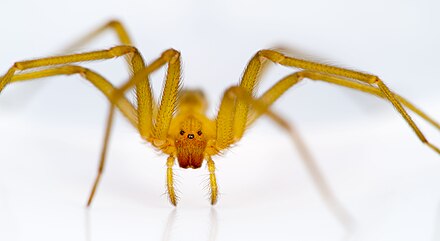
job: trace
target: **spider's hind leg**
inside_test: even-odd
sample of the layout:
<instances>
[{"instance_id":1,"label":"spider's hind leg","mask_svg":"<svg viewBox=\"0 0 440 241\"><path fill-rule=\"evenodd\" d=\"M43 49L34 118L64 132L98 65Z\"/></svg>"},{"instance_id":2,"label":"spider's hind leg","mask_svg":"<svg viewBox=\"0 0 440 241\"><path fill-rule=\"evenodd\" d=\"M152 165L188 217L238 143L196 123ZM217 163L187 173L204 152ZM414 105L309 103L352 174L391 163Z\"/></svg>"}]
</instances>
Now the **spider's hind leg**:
<instances>
[{"instance_id":1,"label":"spider's hind leg","mask_svg":"<svg viewBox=\"0 0 440 241\"><path fill-rule=\"evenodd\" d=\"M101 153L98 171L92 190L86 206L90 206L96 191L104 169L107 150L113 118L115 108L118 108L122 113L130 122L133 126L137 127L137 118L134 106L124 97L117 100L112 99L113 95L116 91L116 88L108 81L100 75L93 71L80 66L70 65L65 65L63 66L49 67L49 68L21 74L6 76L9 78L2 79L3 83L12 83L22 81L28 81L48 77L60 75L69 75L78 74L90 82L107 97L112 104L107 121L103 147Z\"/></svg>"},{"instance_id":2,"label":"spider's hind leg","mask_svg":"<svg viewBox=\"0 0 440 241\"><path fill-rule=\"evenodd\" d=\"M257 117L263 114L268 115L272 120L289 134L300 153L307 169L309 172L318 190L326 204L345 228L350 231L353 224L351 217L336 197L331 189L328 185L317 164L307 147L305 143L300 136L291 123L289 123L280 116L269 109L270 104L260 99L254 97L245 89L239 86L235 86L230 88L225 92L223 102L227 102L236 99L241 101L250 107L249 119L246 120L249 125L254 120L250 118L253 116ZM301 80L298 75L293 74L285 78L294 84Z\"/></svg>"},{"instance_id":3,"label":"spider's hind leg","mask_svg":"<svg viewBox=\"0 0 440 241\"><path fill-rule=\"evenodd\" d=\"M113 30L116 34L118 38L120 44L132 46L133 44L128 32L124 26L120 21L116 20L110 20L105 24L94 30L85 35L71 44L62 51L61 52L67 53L78 49L92 41L107 30Z\"/></svg>"},{"instance_id":4,"label":"spider's hind leg","mask_svg":"<svg viewBox=\"0 0 440 241\"><path fill-rule=\"evenodd\" d=\"M288 76L279 81L259 98L267 107L271 105L292 86L294 85L304 78L306 78L317 81L321 81L345 87L363 92L374 95L389 101L396 109L413 130L422 143L426 145L436 152L440 154L440 149L436 146L428 141L424 135L407 112L404 107L410 110L440 130L440 124L434 120L421 110L404 98L395 93L391 92L387 86L378 78L375 83L378 87L368 84L362 82L358 82L342 77L329 74L312 71L304 70ZM249 125L259 117L262 113L254 113L247 124Z\"/></svg>"},{"instance_id":5,"label":"spider's hind leg","mask_svg":"<svg viewBox=\"0 0 440 241\"><path fill-rule=\"evenodd\" d=\"M136 72L132 77L115 92L112 99L112 103L118 103L119 100L124 97L124 93L131 88L136 87L137 95L138 131L142 138L152 143L152 145L159 149L165 148L170 145L168 141L168 134L173 116L174 111L176 107L180 83L181 69L180 53L173 49L168 49L162 53L162 55L145 67ZM155 103L153 100L148 78L149 74L157 70L167 64L167 72L164 87L161 96L160 105L157 109L156 116L153 121L153 108L156 109ZM174 163L175 154L173 150L168 150L163 152L170 155L167 161L167 190L172 204L176 205L178 200L175 194L174 188L174 184L172 167Z\"/></svg>"}]
</instances>

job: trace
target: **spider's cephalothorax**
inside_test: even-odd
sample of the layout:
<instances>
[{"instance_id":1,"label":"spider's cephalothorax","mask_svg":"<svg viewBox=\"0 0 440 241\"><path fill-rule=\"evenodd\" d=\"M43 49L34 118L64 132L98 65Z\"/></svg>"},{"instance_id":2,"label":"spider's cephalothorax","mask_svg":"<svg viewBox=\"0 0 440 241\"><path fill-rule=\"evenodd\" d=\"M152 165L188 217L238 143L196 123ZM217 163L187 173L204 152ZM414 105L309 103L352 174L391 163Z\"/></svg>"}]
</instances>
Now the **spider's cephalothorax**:
<instances>
[{"instance_id":1,"label":"spider's cephalothorax","mask_svg":"<svg viewBox=\"0 0 440 241\"><path fill-rule=\"evenodd\" d=\"M178 99L176 115L171 124L170 133L169 133L174 142L176 156L180 167L185 168L200 168L204 159L208 140L213 137L212 128L212 122L205 115L207 104L206 100L202 92L198 90L182 90Z\"/></svg>"}]
</instances>

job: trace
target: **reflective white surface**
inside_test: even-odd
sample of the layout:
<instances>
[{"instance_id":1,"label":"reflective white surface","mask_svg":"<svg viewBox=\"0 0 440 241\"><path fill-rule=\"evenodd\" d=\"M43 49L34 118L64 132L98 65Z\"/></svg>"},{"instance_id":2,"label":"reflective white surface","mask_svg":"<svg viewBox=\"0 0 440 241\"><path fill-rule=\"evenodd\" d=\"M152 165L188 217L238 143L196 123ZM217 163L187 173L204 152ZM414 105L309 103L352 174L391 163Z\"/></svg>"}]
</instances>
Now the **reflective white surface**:
<instances>
[{"instance_id":1,"label":"reflective white surface","mask_svg":"<svg viewBox=\"0 0 440 241\"><path fill-rule=\"evenodd\" d=\"M440 240L440 222L440 161L437 155L421 144L405 123L389 104L363 94L309 81L294 88L274 106L277 111L296 124L316 159L329 185L355 221L354 231L347 233L321 199L289 138L267 120L258 121L239 144L224 155L215 159L221 195L218 205L211 207L206 195L207 169L185 170L177 169L181 202L174 209L163 194L165 190L165 156L158 155L149 145L143 142L125 120L119 117L112 138L107 168L92 208L87 211L84 207L96 171L107 104L100 94L78 76L56 78L7 87L0 97L0 240L323 240ZM433 1L371 1L365 2L339 1L267 2L259 1L154 1L74 1L67 3L43 0L35 2L2 1L0 60L2 73L15 61L54 53L81 35L113 17L123 20L144 57L150 62L166 48L173 47L181 51L184 64L184 87L203 87L211 101L213 114L224 89L237 82L246 63L258 49L284 45L321 60L378 74L392 89L408 98L439 120L440 55L439 4ZM87 65L117 84L127 79L127 72L122 59ZM261 91L292 70L273 66L263 78ZM84 49L101 49L116 45L113 36L108 33ZM416 118L429 139L436 144L440 144L438 131ZM161 74L154 76L156 91L161 87Z\"/></svg>"},{"instance_id":2,"label":"reflective white surface","mask_svg":"<svg viewBox=\"0 0 440 241\"><path fill-rule=\"evenodd\" d=\"M217 206L210 207L204 187L207 183L207 171L205 167L199 170L187 170L177 169L181 201L176 209L171 206L164 195L165 167L165 157L156 155L149 147L141 143L134 131L115 129L107 168L92 209L86 210L84 206L96 169L100 130L63 128L54 132L51 127L29 124L21 118L8 119L2 122L1 132L7 134L8 140L2 139L1 146L7 147L2 153L0 188L1 240L230 240L341 240L348 235L355 240L432 240L440 224L439 209L440 193L438 189L440 164L437 156L408 135L406 128L396 128L400 120L390 121L383 118L371 118L372 123L362 122L340 126L322 127L307 130L312 149L330 186L355 221L354 232L347 233L319 196L289 139L277 129L269 126L252 130L242 143L222 158L216 158L221 197ZM358 126L365 126L368 130L360 130Z\"/></svg>"}]
</instances>

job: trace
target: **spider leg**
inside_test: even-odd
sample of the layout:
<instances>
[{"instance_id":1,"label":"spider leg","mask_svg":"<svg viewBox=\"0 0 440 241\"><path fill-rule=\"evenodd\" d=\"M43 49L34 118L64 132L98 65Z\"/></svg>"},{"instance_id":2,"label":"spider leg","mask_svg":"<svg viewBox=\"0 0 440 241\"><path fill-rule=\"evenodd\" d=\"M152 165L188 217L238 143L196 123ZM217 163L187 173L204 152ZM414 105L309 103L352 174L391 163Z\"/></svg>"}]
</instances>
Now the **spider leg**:
<instances>
[{"instance_id":1,"label":"spider leg","mask_svg":"<svg viewBox=\"0 0 440 241\"><path fill-rule=\"evenodd\" d=\"M285 66L299 68L313 72L317 72L324 75L336 78L350 80L353 82L358 81L367 85L376 85L384 98L391 102L391 103L410 126L418 137L420 141L430 147L431 149L440 154L440 149L428 141L402 105L406 105L402 98L392 93L379 77L373 75L334 66L314 62L286 56L274 50L261 50L252 58L246 68L240 83L240 87L252 94L257 84L258 76L261 69L262 61L267 60ZM235 108L233 131L234 132L233 141L239 140L243 134L248 120L249 104L239 100ZM416 113L421 111L417 109ZM438 124L434 125L438 127Z\"/></svg>"},{"instance_id":2,"label":"spider leg","mask_svg":"<svg viewBox=\"0 0 440 241\"><path fill-rule=\"evenodd\" d=\"M110 20L105 24L87 34L66 48L61 52L71 52L85 45L100 35L104 32L108 30L113 30L116 34L118 38L120 44L129 46L133 46L132 40L123 24L117 20ZM157 105L154 100L151 90L150 84L147 76L147 81L140 82L136 87L137 98L138 108L138 115L142 117L141 120L147 119L151 119L149 111L151 108L155 109ZM126 58L129 63L129 66L131 71L135 72L144 67L143 61L137 61L141 63L136 67L131 64L130 63L132 60L130 58ZM144 123L140 123L143 130L142 133L146 133Z\"/></svg>"},{"instance_id":3,"label":"spider leg","mask_svg":"<svg viewBox=\"0 0 440 241\"><path fill-rule=\"evenodd\" d=\"M63 53L70 53L80 48L93 40L104 32L108 30L113 30L116 34L120 45L133 46L132 41L125 27L120 21L116 20L110 20L105 24L87 34L60 52ZM129 67L132 72L137 71L129 63ZM130 63L130 58L126 56L127 61Z\"/></svg>"},{"instance_id":4,"label":"spider leg","mask_svg":"<svg viewBox=\"0 0 440 241\"><path fill-rule=\"evenodd\" d=\"M140 69L144 68L144 62L140 54L136 48L129 46L117 46L106 50L94 51L84 53L67 55L50 57L24 61L16 62L7 72L0 80L0 93L9 82L10 82L13 75L18 71L28 70L41 67L47 67L57 65L69 64L74 63L88 61L94 61L98 60L109 59L126 55L130 55L130 64L132 68L136 71Z\"/></svg>"},{"instance_id":5,"label":"spider leg","mask_svg":"<svg viewBox=\"0 0 440 241\"><path fill-rule=\"evenodd\" d=\"M339 221L340 221L349 232L352 225L352 219L341 203L338 200L332 191L318 167L317 163L306 146L306 145L294 127L277 114L269 109L269 105L261 99L258 99L254 97L245 89L239 86L233 86L226 90L222 103L230 101L239 100L251 107L251 110L256 113L257 116L264 114L268 115L276 124L285 129L292 139L304 161L305 165L309 172L318 190L328 207L336 216ZM298 76L290 75L290 80L295 83L298 82ZM229 119L226 119L231 123L233 122ZM221 126L221 122L216 124ZM220 107L220 111L222 107Z\"/></svg>"},{"instance_id":6,"label":"spider leg","mask_svg":"<svg viewBox=\"0 0 440 241\"><path fill-rule=\"evenodd\" d=\"M236 106L235 96L228 91L225 91L223 96L221 102L216 119L216 137L215 144L218 150L222 150L228 148L234 141L234 132L233 128L235 115L234 110Z\"/></svg>"},{"instance_id":7,"label":"spider leg","mask_svg":"<svg viewBox=\"0 0 440 241\"><path fill-rule=\"evenodd\" d=\"M152 141L155 146L160 147L166 144L166 137L175 107L180 80L180 53L171 49L166 51L155 61L150 65L145 67L144 62L140 54L136 48L128 46L117 46L106 50L89 52L80 54L76 54L52 57L26 61L16 62L0 80L0 91L16 77L16 81L27 79L34 78L40 76L49 75L49 69L44 72L31 72L14 77L16 72L40 67L48 67L78 62L112 58L130 54L130 64L135 73L129 81L119 89L114 90L110 99L111 105L107 121L106 131L104 141L98 172L88 203L89 206L91 203L102 173L105 161L105 154L107 149L113 117L114 107L120 105L125 97L123 95L129 88L136 87L138 104L137 127L141 136L148 141ZM154 106L148 75L167 63L168 63L167 79L164 88L161 103L154 126L153 125L153 116L152 111ZM130 122L135 123L134 118ZM62 74L62 71L56 73Z\"/></svg>"},{"instance_id":8,"label":"spider leg","mask_svg":"<svg viewBox=\"0 0 440 241\"><path fill-rule=\"evenodd\" d=\"M218 199L218 188L216 180L215 171L215 164L211 157L209 156L206 157L207 161L207 164L210 177L210 183L211 199L211 203L212 205L216 204L216 203Z\"/></svg>"},{"instance_id":9,"label":"spider leg","mask_svg":"<svg viewBox=\"0 0 440 241\"><path fill-rule=\"evenodd\" d=\"M94 30L89 33L76 41L64 49L62 52L71 52L87 44L107 30L113 30L116 34L121 45L126 45L133 46L132 41L126 29L122 23L120 21L116 20L112 20L110 21L109 21L105 24Z\"/></svg>"},{"instance_id":10,"label":"spider leg","mask_svg":"<svg viewBox=\"0 0 440 241\"><path fill-rule=\"evenodd\" d=\"M138 101L138 105L143 102L145 102L146 97L140 96L142 92L139 88L139 84L143 82L148 75L163 66L168 64L165 83L161 96L162 96L156 117L154 123L144 123L145 127L141 127L142 123L142 113L139 114L139 127L141 134L145 139L150 140L156 145L160 146L166 140L169 128L176 105L178 90L179 92L181 73L181 66L180 53L173 49L168 49L162 53L162 55L150 64L134 74L131 79L121 86L115 94L114 99L116 100L122 96L129 89L136 86L138 90Z\"/></svg>"},{"instance_id":11,"label":"spider leg","mask_svg":"<svg viewBox=\"0 0 440 241\"><path fill-rule=\"evenodd\" d=\"M240 83L240 87L253 94L259 79L258 76L262 68L263 62L268 60L275 63L290 67L301 68L301 69L310 70L337 75L359 80L370 83L374 83L378 78L375 76L366 74L359 72L333 66L313 62L286 56L279 52L272 50L259 50L252 58L246 67ZM249 103L239 101L236 105L234 123L233 127L234 131L234 141L239 140L243 135L245 129L249 107Z\"/></svg>"},{"instance_id":12,"label":"spider leg","mask_svg":"<svg viewBox=\"0 0 440 241\"><path fill-rule=\"evenodd\" d=\"M41 67L46 68L52 66L68 64L79 62L100 60L105 59L109 59L122 56L130 56L128 57L130 67L135 73L145 67L143 58L135 47L127 46L117 46L106 50L86 52L87 53L74 54L50 57L32 60L16 62L0 80L0 93L6 85L10 83L13 77L17 71L30 70ZM144 76L144 81L139 81L136 87L137 98L138 106L137 110L138 114L139 123L138 127L142 136L146 136L145 133L151 127L151 123L153 108L155 108L155 103L154 103L148 76Z\"/></svg>"},{"instance_id":13,"label":"spider leg","mask_svg":"<svg viewBox=\"0 0 440 241\"><path fill-rule=\"evenodd\" d=\"M27 81L42 78L55 76L60 75L69 75L78 74L84 78L89 81L100 91L106 96L109 101L112 101L112 96L116 89L110 82L100 75L89 69L80 66L72 65L66 65L62 66L59 66L37 71L27 73L19 74L12 76L10 83ZM121 112L130 122L135 128L138 122L135 107L124 97L114 103L115 105Z\"/></svg>"},{"instance_id":14,"label":"spider leg","mask_svg":"<svg viewBox=\"0 0 440 241\"><path fill-rule=\"evenodd\" d=\"M168 157L166 165L167 165L167 191L169 199L172 205L176 206L177 204L178 198L175 191L174 186L174 177L173 170L172 168L175 162L175 158L173 156L169 156L171 157Z\"/></svg>"},{"instance_id":15,"label":"spider leg","mask_svg":"<svg viewBox=\"0 0 440 241\"><path fill-rule=\"evenodd\" d=\"M163 52L161 56L154 61L149 65L135 73L132 78L119 88L114 94L112 104L117 103L119 99L123 97L125 92L132 87L136 86L138 98L138 117L139 121L138 128L141 135L144 139L150 142L157 148L164 148L170 145L167 138L171 122L176 106L177 97L180 85L181 71L181 66L180 53L172 48ZM161 95L162 97L153 126L153 120L151 110L151 93L149 88L147 93L142 91L146 90L139 87L151 73L157 70L166 64L168 64L165 84ZM174 157L173 154L167 159L167 189L170 202L175 206L178 199L174 190L173 172L172 167L174 164ZM143 106L150 108L145 110L140 107ZM112 117L109 113L109 119Z\"/></svg>"},{"instance_id":16,"label":"spider leg","mask_svg":"<svg viewBox=\"0 0 440 241\"><path fill-rule=\"evenodd\" d=\"M427 121L438 129L440 129L440 124L438 123L421 110L404 98L390 91L386 93L382 89L370 85L352 81L352 80L337 76L311 71L301 71L288 76L279 81L259 98L265 104L267 108L292 86L299 82L304 78L307 78L318 81L322 81L353 89L374 95L384 99L392 99L400 105L404 111L402 105L409 109ZM440 149L436 146L428 142L417 126L410 124L419 137L421 141L435 151L440 154ZM254 112L248 119L247 126L251 125L263 112L258 113ZM405 120L411 119L405 110Z\"/></svg>"},{"instance_id":17,"label":"spider leg","mask_svg":"<svg viewBox=\"0 0 440 241\"><path fill-rule=\"evenodd\" d=\"M146 140L152 142L153 145L159 148L168 144L166 139L168 131L177 100L177 95L181 76L180 69L180 52L170 49L163 52L162 55L150 64L137 72L121 87L114 92L111 98L111 104L109 113L107 119L107 124L98 172L89 199L87 206L90 206L102 173L111 129L115 103L118 103L121 98L124 98L124 92L136 85L138 100L138 129L141 136ZM168 63L167 75L162 97L161 103L154 126L152 120L152 108L151 91L149 87L149 82L147 82L148 89L148 93L139 93L145 89L139 88L139 84L148 80L149 74L155 71ZM174 163L174 157L170 156L167 160L167 189L170 201L173 205L177 205L177 199L174 188L172 167ZM140 103L150 103L150 105L143 105L149 109L141 110Z\"/></svg>"},{"instance_id":18,"label":"spider leg","mask_svg":"<svg viewBox=\"0 0 440 241\"><path fill-rule=\"evenodd\" d=\"M57 66L46 69L12 76L10 82L28 81L34 79L59 75L66 75L79 74L84 78L89 81L106 96L108 100L112 103L107 121L102 150L101 151L98 172L94 182L92 190L86 206L90 206L102 175L104 169L106 156L114 112L114 106L116 106L130 122L135 128L138 122L135 109L131 103L124 97L120 98L114 102L113 101L112 97L116 89L104 78L98 74L88 69L79 66L69 65L65 65L63 66Z\"/></svg>"},{"instance_id":19,"label":"spider leg","mask_svg":"<svg viewBox=\"0 0 440 241\"><path fill-rule=\"evenodd\" d=\"M110 103L111 103L110 110L107 119L107 123L100 163L97 176L92 189L87 206L90 206L102 173L111 129L114 109L114 103L118 103L121 98L124 98L124 93L129 89L136 86L138 98L138 129L141 136L146 140L150 142L155 146L159 148L167 145L167 135L169 127L175 107L180 80L180 53L172 49L163 52L161 56L154 61L149 65L138 71L123 85L113 93ZM139 93L146 90L139 88L139 85L147 79L150 74L166 64L168 64L167 74L164 89L162 93L162 98L161 103L154 126L152 120L152 108L151 91L149 88L149 82L144 86L148 86L148 92L144 93ZM177 202L177 198L174 190L174 186L172 168L174 161L174 157L169 157L167 161L167 189L170 201L175 206ZM143 105L149 109L141 110L140 102L145 103L150 103L150 105Z\"/></svg>"},{"instance_id":20,"label":"spider leg","mask_svg":"<svg viewBox=\"0 0 440 241\"><path fill-rule=\"evenodd\" d=\"M62 70L49 67L79 62L106 59L122 56L129 56L129 63L134 73L127 83L117 90L113 90L110 98L111 106L107 119L107 123L102 152L98 171L88 203L88 207L91 204L104 167L106 152L109 140L115 106L119 107L123 103L125 98L123 94L130 88L136 87L138 104L137 113L137 119L133 118L129 118L132 123L137 125L140 135L145 139L152 142L157 147L161 147L167 144L167 134L175 107L180 80L180 53L172 49L163 52L161 56L149 66L144 67L144 62L140 54L135 47L128 46L117 46L107 50L95 51L78 54L50 57L33 60L16 62L0 80L0 93L8 83L16 81L59 74L63 74L66 70L67 66ZM165 64L168 64L168 68L166 81L163 92L161 103L154 126L153 125L153 113L154 103L152 99L151 87L148 78L149 74ZM21 75L15 76L17 71L30 70L40 67L47 68L46 70L27 73ZM101 83L108 87L107 81L101 81ZM126 110L126 116L129 116L129 109Z\"/></svg>"},{"instance_id":21,"label":"spider leg","mask_svg":"<svg viewBox=\"0 0 440 241\"><path fill-rule=\"evenodd\" d=\"M302 71L287 76L278 82L258 98L268 106L273 103L292 86L300 81L304 78L308 78L314 80L318 80L337 85L357 90L363 92L371 94L381 98L386 98L382 92L377 88L370 85L364 84L357 82L352 81L344 78L333 76L311 71ZM440 124L438 123L421 110L404 98L394 93L393 92L394 97L398 100L407 108L421 117L435 127L440 130ZM247 126L249 126L259 117L255 111L247 122Z\"/></svg>"},{"instance_id":22,"label":"spider leg","mask_svg":"<svg viewBox=\"0 0 440 241\"><path fill-rule=\"evenodd\" d=\"M22 80L27 79L59 74L65 74L65 71L72 72L72 69L68 70L68 66L61 67L58 69L52 67L62 65L78 62L99 60L104 59L108 59L121 56L128 56L130 66L133 71L137 71L144 68L144 62L140 54L135 47L127 46L117 46L112 48L105 50L51 57L25 61L16 62L0 80L0 93L14 78L18 81L21 77ZM97 178L96 178L92 192L89 198L88 206L90 205L104 166L105 160L105 155L111 127L114 106L117 106L136 128L139 126L138 121L139 117L150 117L149 123L151 120L153 103L151 99L151 92L147 75L144 79L146 83L140 83L137 92L143 91L138 95L144 98L138 109L138 118L132 113L133 106L121 97L117 99L109 98L112 105L109 113L104 141ZM97 80L94 84L103 85L100 87L107 90L102 93L113 96L117 92L107 81L99 80L104 78L91 78ZM47 68L46 70L27 73L14 77L17 71L32 70L40 67ZM93 72L78 70L85 77ZM150 103L149 109L144 105ZM141 123L148 122L148 120L142 120ZM74 69L79 67L69 67ZM126 105L122 109L121 105ZM140 110L141 106L145 108Z\"/></svg>"},{"instance_id":23,"label":"spider leg","mask_svg":"<svg viewBox=\"0 0 440 241\"><path fill-rule=\"evenodd\" d=\"M104 135L103 146L101 150L99 165L97 174L90 194L87 203L87 207L89 207L90 206L92 202L102 175L104 169L106 158L109 140L110 139L110 135L113 122L114 110L115 108L113 104L112 104L109 109L109 113L107 118L106 125L105 133Z\"/></svg>"}]
</instances>

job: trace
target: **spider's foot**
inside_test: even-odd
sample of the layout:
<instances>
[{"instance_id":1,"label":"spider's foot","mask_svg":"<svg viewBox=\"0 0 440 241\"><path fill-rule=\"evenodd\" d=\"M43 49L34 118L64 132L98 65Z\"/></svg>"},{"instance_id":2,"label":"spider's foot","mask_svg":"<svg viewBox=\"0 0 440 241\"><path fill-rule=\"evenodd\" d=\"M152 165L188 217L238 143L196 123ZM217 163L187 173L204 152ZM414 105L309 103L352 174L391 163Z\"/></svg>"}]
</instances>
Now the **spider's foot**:
<instances>
[{"instance_id":1,"label":"spider's foot","mask_svg":"<svg viewBox=\"0 0 440 241\"><path fill-rule=\"evenodd\" d=\"M169 199L172 205L176 206L177 204L178 199L175 192L174 185L174 176L173 172L172 167L174 163L174 158L173 156L169 156L167 160L167 191Z\"/></svg>"},{"instance_id":2,"label":"spider's foot","mask_svg":"<svg viewBox=\"0 0 440 241\"><path fill-rule=\"evenodd\" d=\"M178 199L175 194L174 191L175 190L172 190L168 189L168 194L170 203L174 206L177 206L177 199Z\"/></svg>"},{"instance_id":3,"label":"spider's foot","mask_svg":"<svg viewBox=\"0 0 440 241\"><path fill-rule=\"evenodd\" d=\"M218 194L217 187L216 185L214 190L214 187L211 187L212 191L211 189L211 205L215 205L216 204L218 199Z\"/></svg>"},{"instance_id":4,"label":"spider's foot","mask_svg":"<svg viewBox=\"0 0 440 241\"><path fill-rule=\"evenodd\" d=\"M210 176L210 182L211 200L211 204L214 205L217 203L218 197L218 188L215 175L213 174L215 173L211 173Z\"/></svg>"},{"instance_id":5,"label":"spider's foot","mask_svg":"<svg viewBox=\"0 0 440 241\"><path fill-rule=\"evenodd\" d=\"M172 181L169 181L167 184L167 190L168 198L170 202L173 206L176 206L178 201L178 198L175 191L174 186Z\"/></svg>"}]
</instances>

